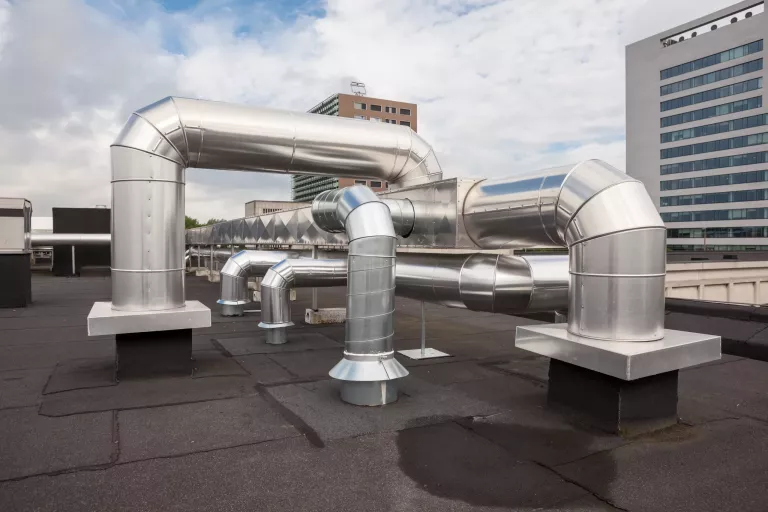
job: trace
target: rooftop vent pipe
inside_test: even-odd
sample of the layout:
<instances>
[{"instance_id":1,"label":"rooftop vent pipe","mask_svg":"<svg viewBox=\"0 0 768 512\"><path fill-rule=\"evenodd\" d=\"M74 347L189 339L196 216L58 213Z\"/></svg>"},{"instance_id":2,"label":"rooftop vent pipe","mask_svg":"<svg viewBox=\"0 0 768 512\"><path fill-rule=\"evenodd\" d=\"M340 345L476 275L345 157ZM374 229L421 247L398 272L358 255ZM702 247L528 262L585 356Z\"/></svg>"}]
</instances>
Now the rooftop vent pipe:
<instances>
[{"instance_id":1,"label":"rooftop vent pipe","mask_svg":"<svg viewBox=\"0 0 768 512\"><path fill-rule=\"evenodd\" d=\"M641 183L601 161L590 160L574 165L527 173L512 177L480 181L472 188L465 198L463 216L468 234L479 247L489 249L561 245L569 247L570 287L568 331L572 334L589 338L620 341L651 341L664 337L664 283L666 268L666 231L658 212Z\"/></svg>"},{"instance_id":2,"label":"rooftop vent pipe","mask_svg":"<svg viewBox=\"0 0 768 512\"><path fill-rule=\"evenodd\" d=\"M346 231L349 240L348 253L348 280L346 329L344 358L328 373L331 377L342 380L341 397L346 402L358 405L383 405L397 400L397 390L394 380L408 375L407 371L394 357L393 343L394 329L395 265L396 237L389 208L368 187L355 186L347 188L324 192L317 196L312 205L312 217L319 228L332 232Z\"/></svg>"},{"instance_id":3,"label":"rooftop vent pipe","mask_svg":"<svg viewBox=\"0 0 768 512\"><path fill-rule=\"evenodd\" d=\"M112 145L112 308L119 310L149 311L184 307L184 168L191 167L299 174L311 174L378 179L389 182L392 189L441 178L441 170L431 147L407 127L381 123L363 123L355 120L180 98L166 98L135 112Z\"/></svg>"}]
</instances>

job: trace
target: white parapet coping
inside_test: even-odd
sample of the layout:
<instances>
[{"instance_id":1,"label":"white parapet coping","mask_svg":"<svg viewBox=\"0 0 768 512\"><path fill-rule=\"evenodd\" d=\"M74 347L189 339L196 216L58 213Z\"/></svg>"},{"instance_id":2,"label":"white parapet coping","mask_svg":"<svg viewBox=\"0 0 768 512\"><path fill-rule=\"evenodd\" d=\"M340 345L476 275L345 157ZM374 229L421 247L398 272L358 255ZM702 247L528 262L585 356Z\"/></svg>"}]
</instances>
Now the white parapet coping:
<instances>
[{"instance_id":1,"label":"white parapet coping","mask_svg":"<svg viewBox=\"0 0 768 512\"><path fill-rule=\"evenodd\" d=\"M516 328L515 347L624 380L634 380L721 359L721 337L717 336L666 329L664 338L658 341L646 342L626 342L597 340L580 337L567 332L565 324L548 324L542 325L520 326Z\"/></svg>"},{"instance_id":2,"label":"white parapet coping","mask_svg":"<svg viewBox=\"0 0 768 512\"><path fill-rule=\"evenodd\" d=\"M150 311L129 311L113 310L111 302L95 302L87 318L88 334L90 336L135 333L211 327L211 310L198 301L186 301L185 307L166 310Z\"/></svg>"}]
</instances>

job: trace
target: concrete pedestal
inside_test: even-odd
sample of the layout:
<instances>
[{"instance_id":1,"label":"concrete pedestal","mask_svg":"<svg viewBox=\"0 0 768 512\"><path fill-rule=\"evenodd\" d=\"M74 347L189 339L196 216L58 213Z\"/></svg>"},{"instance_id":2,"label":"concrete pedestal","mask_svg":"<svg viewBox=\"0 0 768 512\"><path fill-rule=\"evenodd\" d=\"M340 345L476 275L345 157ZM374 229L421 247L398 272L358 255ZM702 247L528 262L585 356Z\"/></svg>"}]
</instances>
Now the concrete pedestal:
<instances>
[{"instance_id":1,"label":"concrete pedestal","mask_svg":"<svg viewBox=\"0 0 768 512\"><path fill-rule=\"evenodd\" d=\"M29 253L9 253L0 255L0 289L0 308L15 308L26 307L32 302L31 285L31 262Z\"/></svg>"},{"instance_id":2,"label":"concrete pedestal","mask_svg":"<svg viewBox=\"0 0 768 512\"><path fill-rule=\"evenodd\" d=\"M177 329L179 330L117 334L116 339L117 371L118 378L122 380L135 378L191 375L193 367L192 356L192 329Z\"/></svg>"},{"instance_id":3,"label":"concrete pedestal","mask_svg":"<svg viewBox=\"0 0 768 512\"><path fill-rule=\"evenodd\" d=\"M678 376L677 370L629 381L609 376L571 364L552 359L550 363L549 372L548 403L552 406L565 409L578 414L592 426L610 433L632 436L661 429L676 424L677 420Z\"/></svg>"},{"instance_id":4,"label":"concrete pedestal","mask_svg":"<svg viewBox=\"0 0 768 512\"><path fill-rule=\"evenodd\" d=\"M664 339L648 342L625 342L588 339L567 332L566 323L517 327L515 346L550 358L548 401L553 405L578 412L585 421L600 429L623 435L634 435L660 429L676 423L678 370L684 368L716 360L721 356L719 336L678 331L666 329Z\"/></svg>"}]
</instances>

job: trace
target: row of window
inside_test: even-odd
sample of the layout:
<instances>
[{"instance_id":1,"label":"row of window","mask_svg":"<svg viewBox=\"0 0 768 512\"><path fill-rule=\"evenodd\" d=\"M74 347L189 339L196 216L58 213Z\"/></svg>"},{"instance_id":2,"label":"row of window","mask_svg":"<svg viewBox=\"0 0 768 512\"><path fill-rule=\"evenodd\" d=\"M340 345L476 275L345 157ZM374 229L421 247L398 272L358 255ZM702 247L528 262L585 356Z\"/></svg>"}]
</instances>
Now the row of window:
<instances>
[{"instance_id":1,"label":"row of window","mask_svg":"<svg viewBox=\"0 0 768 512\"><path fill-rule=\"evenodd\" d=\"M660 197L660 207L679 206L685 206L703 204L730 203L737 202L747 202L764 200L768 200L768 189L754 189L746 190L721 192Z\"/></svg>"},{"instance_id":2,"label":"row of window","mask_svg":"<svg viewBox=\"0 0 768 512\"><path fill-rule=\"evenodd\" d=\"M660 170L662 175L687 172L702 171L721 168L758 164L768 162L768 152L763 151L724 157L719 157L680 163L660 165Z\"/></svg>"},{"instance_id":3,"label":"row of window","mask_svg":"<svg viewBox=\"0 0 768 512\"><path fill-rule=\"evenodd\" d=\"M662 112L692 105L704 102L711 101L760 89L762 88L762 78L755 78L741 82L696 93L661 102L660 107Z\"/></svg>"},{"instance_id":4,"label":"row of window","mask_svg":"<svg viewBox=\"0 0 768 512\"><path fill-rule=\"evenodd\" d=\"M673 83L660 86L660 95L662 96L687 90L693 88L740 76L749 73L763 69L763 58L755 60L713 72L697 76Z\"/></svg>"},{"instance_id":5,"label":"row of window","mask_svg":"<svg viewBox=\"0 0 768 512\"><path fill-rule=\"evenodd\" d=\"M361 115L355 115L354 118L357 119L364 120L368 119L375 122L380 122L383 120L378 117L368 117ZM383 121L388 124L398 124L398 121L394 119L384 119ZM401 125L410 127L411 125L410 121L399 121L400 126Z\"/></svg>"},{"instance_id":6,"label":"row of window","mask_svg":"<svg viewBox=\"0 0 768 512\"><path fill-rule=\"evenodd\" d=\"M737 220L747 220L768 219L768 208L745 208L743 209L715 210L699 211L665 212L660 213L662 220L669 223L678 222L718 221Z\"/></svg>"},{"instance_id":7,"label":"row of window","mask_svg":"<svg viewBox=\"0 0 768 512\"><path fill-rule=\"evenodd\" d=\"M673 228L667 230L667 238L761 238L768 237L768 227L762 226L754 226L752 227L728 227L706 228Z\"/></svg>"},{"instance_id":8,"label":"row of window","mask_svg":"<svg viewBox=\"0 0 768 512\"><path fill-rule=\"evenodd\" d=\"M663 80L704 68L708 67L739 58L762 51L763 47L763 40L759 40L754 42L711 55L675 66L665 69L660 72L660 79Z\"/></svg>"},{"instance_id":9,"label":"row of window","mask_svg":"<svg viewBox=\"0 0 768 512\"><path fill-rule=\"evenodd\" d=\"M366 185L371 187L372 188L380 188L384 186L381 181L379 181L355 180L354 184L359 185ZM388 184L389 183L385 184L386 188L388 188Z\"/></svg>"},{"instance_id":10,"label":"row of window","mask_svg":"<svg viewBox=\"0 0 768 512\"><path fill-rule=\"evenodd\" d=\"M661 150L661 159L666 159L705 153L759 145L768 143L768 132L717 140L671 148L666 148Z\"/></svg>"},{"instance_id":11,"label":"row of window","mask_svg":"<svg viewBox=\"0 0 768 512\"><path fill-rule=\"evenodd\" d=\"M768 245L705 245L689 245L673 244L667 246L668 251L763 251L768 250Z\"/></svg>"},{"instance_id":12,"label":"row of window","mask_svg":"<svg viewBox=\"0 0 768 512\"><path fill-rule=\"evenodd\" d=\"M768 171L752 171L746 172L717 175L662 181L660 183L660 190L664 191L730 185L750 183L768 182Z\"/></svg>"},{"instance_id":13,"label":"row of window","mask_svg":"<svg viewBox=\"0 0 768 512\"><path fill-rule=\"evenodd\" d=\"M353 107L359 110L365 110L368 108L368 104L359 102L354 102ZM382 112L382 105L370 104L370 111L378 112ZM385 112L387 113L398 114L396 107L385 106ZM411 115L411 110L406 108L399 108L399 114L409 116Z\"/></svg>"},{"instance_id":14,"label":"row of window","mask_svg":"<svg viewBox=\"0 0 768 512\"><path fill-rule=\"evenodd\" d=\"M705 125L661 134L661 143L665 143L674 142L691 138L695 138L751 128L768 124L768 115L764 114L759 114L738 119Z\"/></svg>"},{"instance_id":15,"label":"row of window","mask_svg":"<svg viewBox=\"0 0 768 512\"><path fill-rule=\"evenodd\" d=\"M674 125L686 123L729 114L762 107L762 96L757 97L736 101L729 103L704 108L661 118L661 126L662 128Z\"/></svg>"}]
</instances>

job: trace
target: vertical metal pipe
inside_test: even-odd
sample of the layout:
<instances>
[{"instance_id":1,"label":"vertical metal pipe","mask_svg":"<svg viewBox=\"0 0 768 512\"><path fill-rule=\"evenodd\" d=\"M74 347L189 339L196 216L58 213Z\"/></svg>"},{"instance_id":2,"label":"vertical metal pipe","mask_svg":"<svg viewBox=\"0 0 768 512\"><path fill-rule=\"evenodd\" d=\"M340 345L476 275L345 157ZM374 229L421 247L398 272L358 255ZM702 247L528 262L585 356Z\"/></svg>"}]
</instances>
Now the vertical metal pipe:
<instances>
[{"instance_id":1,"label":"vertical metal pipe","mask_svg":"<svg viewBox=\"0 0 768 512\"><path fill-rule=\"evenodd\" d=\"M318 311L318 290L315 286L312 289L312 300L311 307L313 311ZM312 245L312 250L312 254L311 252L312 259L317 259L317 246Z\"/></svg>"},{"instance_id":2,"label":"vertical metal pipe","mask_svg":"<svg viewBox=\"0 0 768 512\"><path fill-rule=\"evenodd\" d=\"M423 357L425 356L426 344L425 311L425 305L424 301L421 301L421 356Z\"/></svg>"},{"instance_id":3,"label":"vertical metal pipe","mask_svg":"<svg viewBox=\"0 0 768 512\"><path fill-rule=\"evenodd\" d=\"M73 244L71 247L72 273L74 277L76 273L75 247Z\"/></svg>"}]
</instances>

